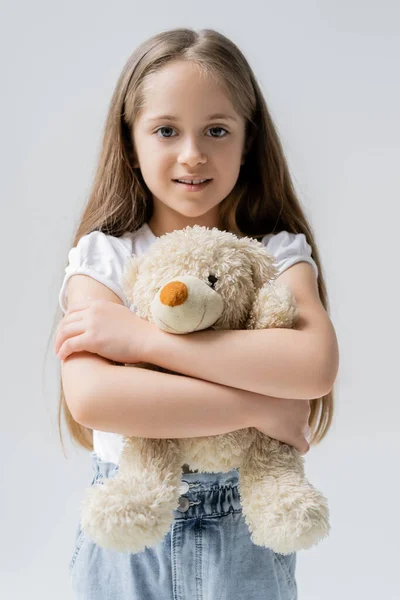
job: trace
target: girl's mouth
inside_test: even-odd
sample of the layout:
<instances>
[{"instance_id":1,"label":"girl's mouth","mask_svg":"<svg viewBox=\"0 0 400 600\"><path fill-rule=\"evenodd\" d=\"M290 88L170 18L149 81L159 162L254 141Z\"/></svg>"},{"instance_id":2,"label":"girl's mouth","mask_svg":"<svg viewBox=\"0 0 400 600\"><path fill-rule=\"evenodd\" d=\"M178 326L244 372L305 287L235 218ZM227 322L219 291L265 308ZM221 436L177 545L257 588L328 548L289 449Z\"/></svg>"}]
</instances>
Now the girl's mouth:
<instances>
[{"instance_id":1,"label":"girl's mouth","mask_svg":"<svg viewBox=\"0 0 400 600\"><path fill-rule=\"evenodd\" d=\"M186 182L178 180L173 180L176 184L180 186L186 191L195 192L195 191L199 191L205 188L212 180L213 179L207 179L200 182L201 183L196 183Z\"/></svg>"}]
</instances>

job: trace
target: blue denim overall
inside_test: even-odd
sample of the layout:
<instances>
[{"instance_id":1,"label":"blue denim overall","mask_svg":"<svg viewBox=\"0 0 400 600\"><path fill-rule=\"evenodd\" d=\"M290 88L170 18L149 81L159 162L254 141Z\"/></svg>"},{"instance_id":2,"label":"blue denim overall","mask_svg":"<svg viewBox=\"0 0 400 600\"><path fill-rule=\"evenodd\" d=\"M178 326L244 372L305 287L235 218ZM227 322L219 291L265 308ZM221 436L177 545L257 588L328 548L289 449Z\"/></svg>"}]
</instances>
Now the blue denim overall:
<instances>
[{"instance_id":1,"label":"blue denim overall","mask_svg":"<svg viewBox=\"0 0 400 600\"><path fill-rule=\"evenodd\" d=\"M282 555L252 543L247 525L243 517L238 488L239 471L235 469L225 473L208 473L204 472L182 473L179 506L173 513L173 521L170 530L158 546L135 554L104 549L90 540L78 526L70 568L72 586L78 600L297 600L297 587L295 579L296 554ZM94 473L92 485L100 478L114 477L119 467L112 463L102 461L93 451L92 458Z\"/></svg>"}]
</instances>

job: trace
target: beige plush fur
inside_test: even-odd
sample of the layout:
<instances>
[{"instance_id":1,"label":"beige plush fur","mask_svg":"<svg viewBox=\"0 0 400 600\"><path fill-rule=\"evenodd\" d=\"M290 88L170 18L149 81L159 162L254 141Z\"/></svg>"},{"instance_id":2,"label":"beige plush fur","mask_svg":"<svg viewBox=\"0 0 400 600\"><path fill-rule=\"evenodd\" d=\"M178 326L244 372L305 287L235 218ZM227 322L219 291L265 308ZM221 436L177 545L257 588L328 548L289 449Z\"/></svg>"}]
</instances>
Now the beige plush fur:
<instances>
[{"instance_id":1,"label":"beige plush fur","mask_svg":"<svg viewBox=\"0 0 400 600\"><path fill-rule=\"evenodd\" d=\"M83 503L82 526L87 535L101 546L119 551L138 552L158 544L169 530L173 519L172 511L178 507L183 462L192 468L207 472L225 472L235 468L240 469L239 490L243 512L253 543L284 554L311 547L329 534L330 527L327 500L307 480L304 473L304 459L294 448L270 438L254 427L216 436L180 439L146 439L135 437L125 438L117 475L110 479L103 479L89 489ZM125 267L123 282L124 292L139 316L153 322L166 331L179 335L211 327L215 329L255 329L294 326L298 313L294 297L287 286L273 285L278 274L272 258L261 243L249 237L240 238L230 233L198 226L175 231L158 238L145 255L132 258Z\"/></svg>"}]
</instances>

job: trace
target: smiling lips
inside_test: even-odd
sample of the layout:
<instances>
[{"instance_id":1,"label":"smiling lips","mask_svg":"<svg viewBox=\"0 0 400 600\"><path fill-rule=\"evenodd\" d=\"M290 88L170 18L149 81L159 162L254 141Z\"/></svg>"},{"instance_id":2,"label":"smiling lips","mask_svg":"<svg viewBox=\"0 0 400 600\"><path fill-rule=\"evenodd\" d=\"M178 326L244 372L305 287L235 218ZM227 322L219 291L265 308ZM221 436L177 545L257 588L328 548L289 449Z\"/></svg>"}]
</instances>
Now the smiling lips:
<instances>
[{"instance_id":1,"label":"smiling lips","mask_svg":"<svg viewBox=\"0 0 400 600\"><path fill-rule=\"evenodd\" d=\"M185 178L183 179L174 179L173 181L179 185L181 185L185 187L187 191L197 191L204 188L211 180L212 179L200 179L192 178L194 179Z\"/></svg>"},{"instance_id":2,"label":"smiling lips","mask_svg":"<svg viewBox=\"0 0 400 600\"><path fill-rule=\"evenodd\" d=\"M174 180L182 183L193 184L197 184L202 183L208 180L207 178L201 178L203 179L197 178L179 178L179 179Z\"/></svg>"}]
</instances>

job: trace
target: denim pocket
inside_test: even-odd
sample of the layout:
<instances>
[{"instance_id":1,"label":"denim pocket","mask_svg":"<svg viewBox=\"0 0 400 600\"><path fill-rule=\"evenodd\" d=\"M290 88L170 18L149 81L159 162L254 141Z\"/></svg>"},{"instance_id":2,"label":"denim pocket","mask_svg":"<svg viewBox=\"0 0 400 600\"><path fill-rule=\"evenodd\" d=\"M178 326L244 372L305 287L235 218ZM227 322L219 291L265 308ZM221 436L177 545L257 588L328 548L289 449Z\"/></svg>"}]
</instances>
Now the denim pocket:
<instances>
[{"instance_id":1,"label":"denim pocket","mask_svg":"<svg viewBox=\"0 0 400 600\"><path fill-rule=\"evenodd\" d=\"M283 555L278 553L273 552L274 556L276 562L279 566L285 577L290 590L292 591L294 595L293 598L296 598L297 584L296 586L295 576L296 554Z\"/></svg>"},{"instance_id":2,"label":"denim pocket","mask_svg":"<svg viewBox=\"0 0 400 600\"><path fill-rule=\"evenodd\" d=\"M69 564L69 571L71 574L77 559L84 541L85 537L84 530L83 532L80 521L78 527L76 534L75 540L75 544L73 554ZM102 477L100 473L97 469L93 476L90 485L91 486L95 485L97 481Z\"/></svg>"},{"instance_id":3,"label":"denim pocket","mask_svg":"<svg viewBox=\"0 0 400 600\"><path fill-rule=\"evenodd\" d=\"M73 568L80 551L83 544L85 535L79 524L78 532L72 557L69 566L69 572L72 573Z\"/></svg>"}]
</instances>

